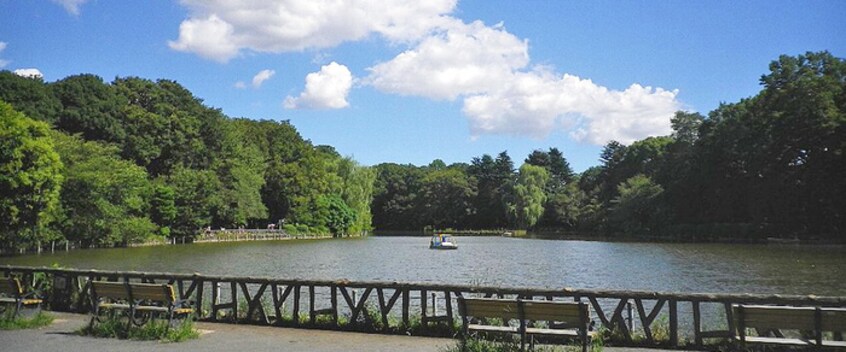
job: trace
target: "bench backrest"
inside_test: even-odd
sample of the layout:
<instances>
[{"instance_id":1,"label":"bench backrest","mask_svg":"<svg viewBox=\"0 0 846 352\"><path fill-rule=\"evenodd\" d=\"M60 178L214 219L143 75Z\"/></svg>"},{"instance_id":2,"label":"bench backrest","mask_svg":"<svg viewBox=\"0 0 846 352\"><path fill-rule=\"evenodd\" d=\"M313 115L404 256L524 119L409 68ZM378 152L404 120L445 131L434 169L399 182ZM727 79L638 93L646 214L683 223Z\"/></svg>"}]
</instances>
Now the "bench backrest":
<instances>
[{"instance_id":1,"label":"bench backrest","mask_svg":"<svg viewBox=\"0 0 846 352\"><path fill-rule=\"evenodd\" d=\"M520 307L517 301L513 300L503 300L488 298L462 298L463 304L459 305L463 311L459 312L464 316L472 316L478 318L501 318L505 320L516 319L520 319L521 315L520 311Z\"/></svg>"},{"instance_id":2,"label":"bench backrest","mask_svg":"<svg viewBox=\"0 0 846 352\"><path fill-rule=\"evenodd\" d=\"M545 301L527 300L509 300L486 298L463 298L460 306L463 310L459 313L465 316L472 316L478 318L501 318L505 320L514 319L555 322L572 327L584 327L589 320L589 309L584 303L576 302Z\"/></svg>"},{"instance_id":3,"label":"bench backrest","mask_svg":"<svg viewBox=\"0 0 846 352\"><path fill-rule=\"evenodd\" d=\"M746 305L740 305L734 307L734 314L738 321L742 320L742 324L737 325L749 328L754 328L762 331L767 330L782 329L815 330L815 307L792 307L770 306Z\"/></svg>"},{"instance_id":4,"label":"bench backrest","mask_svg":"<svg viewBox=\"0 0 846 352\"><path fill-rule=\"evenodd\" d=\"M0 294L11 296L17 298L23 295L23 289L21 284L18 278L14 277L2 277L0 280Z\"/></svg>"},{"instance_id":5,"label":"bench backrest","mask_svg":"<svg viewBox=\"0 0 846 352\"><path fill-rule=\"evenodd\" d=\"M586 304L578 302L538 301L531 300L522 301L525 320L557 322L562 325L575 328L585 326L589 320L589 310Z\"/></svg>"},{"instance_id":6,"label":"bench backrest","mask_svg":"<svg viewBox=\"0 0 846 352\"><path fill-rule=\"evenodd\" d=\"M175 301L175 295L172 286L167 284L155 284L135 283L92 281L93 296L97 297L108 298L116 300L126 300L130 299L137 300L147 300L165 302L169 304Z\"/></svg>"},{"instance_id":7,"label":"bench backrest","mask_svg":"<svg viewBox=\"0 0 846 352\"><path fill-rule=\"evenodd\" d=\"M823 308L821 311L821 323L823 331L842 332L846 332L846 308Z\"/></svg>"},{"instance_id":8,"label":"bench backrest","mask_svg":"<svg viewBox=\"0 0 846 352\"><path fill-rule=\"evenodd\" d=\"M735 305L734 314L739 326L743 326L747 328L755 328L762 331L780 329L807 330L817 330L816 317L816 307L765 306L757 305ZM840 308L820 308L820 321L819 330L824 331L846 331L846 309Z\"/></svg>"}]
</instances>

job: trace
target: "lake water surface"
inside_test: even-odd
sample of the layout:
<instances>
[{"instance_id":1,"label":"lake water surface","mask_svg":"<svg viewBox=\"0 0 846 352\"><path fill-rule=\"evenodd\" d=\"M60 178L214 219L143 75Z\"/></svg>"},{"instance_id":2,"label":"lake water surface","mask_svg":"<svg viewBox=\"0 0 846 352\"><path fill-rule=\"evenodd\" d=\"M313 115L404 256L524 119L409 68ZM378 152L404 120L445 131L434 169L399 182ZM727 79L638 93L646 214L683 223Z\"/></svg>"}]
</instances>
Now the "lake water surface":
<instances>
[{"instance_id":1,"label":"lake water surface","mask_svg":"<svg viewBox=\"0 0 846 352\"><path fill-rule=\"evenodd\" d=\"M251 276L332 280L424 282L553 288L620 289L672 292L702 292L846 295L846 246L757 245L735 244L622 243L508 238L502 237L458 237L459 249L452 251L428 250L428 237L368 237L350 239L298 240L212 243L118 249L97 249L0 258L0 264L46 266L56 263L66 268L197 273L216 275Z\"/></svg>"}]
</instances>

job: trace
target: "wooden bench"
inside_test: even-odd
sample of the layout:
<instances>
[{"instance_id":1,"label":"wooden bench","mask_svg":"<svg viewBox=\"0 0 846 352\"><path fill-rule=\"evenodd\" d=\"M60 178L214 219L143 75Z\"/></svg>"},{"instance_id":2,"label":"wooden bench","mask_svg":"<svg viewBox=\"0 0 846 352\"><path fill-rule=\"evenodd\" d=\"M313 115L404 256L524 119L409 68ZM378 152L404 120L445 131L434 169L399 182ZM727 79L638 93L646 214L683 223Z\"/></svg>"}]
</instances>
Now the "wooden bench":
<instances>
[{"instance_id":1,"label":"wooden bench","mask_svg":"<svg viewBox=\"0 0 846 352\"><path fill-rule=\"evenodd\" d=\"M733 305L734 320L737 328L735 339L745 348L745 344L758 344L808 347L815 350L822 348L835 348L846 349L846 342L842 341L842 334L846 329L846 309L838 308L749 305ZM781 330L797 330L804 336L794 337L785 337ZM823 332L830 332L841 341L835 340L823 339ZM759 336L747 336L746 329L755 329Z\"/></svg>"},{"instance_id":2,"label":"wooden bench","mask_svg":"<svg viewBox=\"0 0 846 352\"><path fill-rule=\"evenodd\" d=\"M589 308L586 304L579 302L569 302L524 300L518 299L514 300L483 298L468 298L458 297L459 311L462 317L463 330L462 339L466 339L472 332L519 334L521 339L521 350L525 350L527 338L535 336L558 336L580 339L583 351L587 351L587 347L594 333L589 331L590 317ZM501 318L506 326L498 326L485 323L486 318ZM535 321L544 321L548 323L549 328L538 328L528 326ZM508 326L508 320L515 320L519 321L519 326ZM470 317L483 320L478 323L471 323Z\"/></svg>"},{"instance_id":3,"label":"wooden bench","mask_svg":"<svg viewBox=\"0 0 846 352\"><path fill-rule=\"evenodd\" d=\"M129 324L142 325L155 315L165 315L171 327L175 318L186 316L194 312L194 309L189 306L186 301L177 299L172 285L166 284L154 284L119 282L91 281L92 315L91 325L101 317L101 313L108 311L126 311L129 318Z\"/></svg>"},{"instance_id":4,"label":"wooden bench","mask_svg":"<svg viewBox=\"0 0 846 352\"><path fill-rule=\"evenodd\" d=\"M37 298L37 293L33 290L25 290L19 279L15 277L0 277L0 304L4 308L3 313L11 306L14 306L12 316L17 316L24 307L31 306L39 307L43 300Z\"/></svg>"}]
</instances>

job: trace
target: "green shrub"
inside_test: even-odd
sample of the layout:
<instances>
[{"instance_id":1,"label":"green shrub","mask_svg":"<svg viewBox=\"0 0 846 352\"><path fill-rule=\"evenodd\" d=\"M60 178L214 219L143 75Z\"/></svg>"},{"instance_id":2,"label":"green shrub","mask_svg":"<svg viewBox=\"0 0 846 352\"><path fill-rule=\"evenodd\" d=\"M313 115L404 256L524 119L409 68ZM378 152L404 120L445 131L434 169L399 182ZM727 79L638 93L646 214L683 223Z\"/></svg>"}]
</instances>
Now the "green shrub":
<instances>
[{"instance_id":1,"label":"green shrub","mask_svg":"<svg viewBox=\"0 0 846 352\"><path fill-rule=\"evenodd\" d=\"M40 311L31 317L15 316L12 314L14 309L8 308L1 318L0 316L0 330L11 330L24 329L37 328L49 325L53 322L54 317L42 311Z\"/></svg>"},{"instance_id":2,"label":"green shrub","mask_svg":"<svg viewBox=\"0 0 846 352\"><path fill-rule=\"evenodd\" d=\"M495 341L484 340L482 339L471 338L464 341L457 341L454 345L440 351L445 352L516 352L521 351L519 342L512 339L506 339ZM536 345L533 351L538 352L560 352L581 351L581 346L552 346L546 345L540 346ZM590 351L601 352L602 348L601 344L597 345L593 344Z\"/></svg>"},{"instance_id":3,"label":"green shrub","mask_svg":"<svg viewBox=\"0 0 846 352\"><path fill-rule=\"evenodd\" d=\"M185 319L174 327L170 327L168 321L153 319L139 327L133 326L129 326L125 320L115 317L110 317L91 326L87 326L79 330L77 333L84 336L140 340L156 340L168 342L179 342L197 338L199 337L199 333L194 327L194 322L190 319Z\"/></svg>"}]
</instances>

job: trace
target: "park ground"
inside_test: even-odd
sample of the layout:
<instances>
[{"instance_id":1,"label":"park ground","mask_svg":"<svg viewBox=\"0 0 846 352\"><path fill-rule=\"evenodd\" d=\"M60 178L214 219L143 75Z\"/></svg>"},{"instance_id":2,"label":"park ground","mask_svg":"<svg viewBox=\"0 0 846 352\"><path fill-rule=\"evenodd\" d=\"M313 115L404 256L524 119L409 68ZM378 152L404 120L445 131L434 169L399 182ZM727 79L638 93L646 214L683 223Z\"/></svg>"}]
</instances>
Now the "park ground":
<instances>
[{"instance_id":1,"label":"park ground","mask_svg":"<svg viewBox=\"0 0 846 352\"><path fill-rule=\"evenodd\" d=\"M7 352L27 352L56 351L69 352L80 351L84 352L99 351L122 352L149 351L256 352L268 351L339 352L435 352L442 351L456 343L454 339L392 335L386 335L245 325L201 322L195 325L202 333L198 339L177 343L166 343L151 341L135 341L78 336L75 332L88 323L88 316L80 314L59 313L51 312L56 318L52 324L40 329L0 331L0 350ZM603 351L612 352L661 352L654 349L617 348L606 347Z\"/></svg>"}]
</instances>

